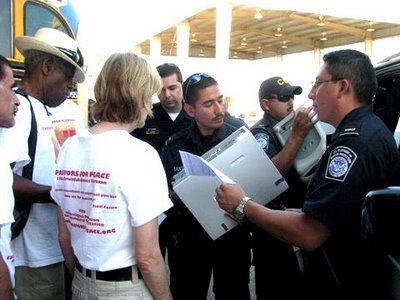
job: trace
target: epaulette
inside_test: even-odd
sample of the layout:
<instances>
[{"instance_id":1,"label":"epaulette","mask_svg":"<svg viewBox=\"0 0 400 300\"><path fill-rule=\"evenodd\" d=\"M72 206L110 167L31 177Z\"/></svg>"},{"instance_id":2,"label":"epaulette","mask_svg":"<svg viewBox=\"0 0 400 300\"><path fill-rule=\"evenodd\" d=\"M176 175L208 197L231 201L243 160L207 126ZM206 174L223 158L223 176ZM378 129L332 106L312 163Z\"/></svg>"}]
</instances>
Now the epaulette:
<instances>
[{"instance_id":1,"label":"epaulette","mask_svg":"<svg viewBox=\"0 0 400 300\"><path fill-rule=\"evenodd\" d=\"M263 123L257 125L253 128L258 128L262 129L266 128L266 125Z\"/></svg>"},{"instance_id":2,"label":"epaulette","mask_svg":"<svg viewBox=\"0 0 400 300\"><path fill-rule=\"evenodd\" d=\"M358 136L359 134L359 133L355 127L350 127L352 128L345 128L339 135L339 137L344 136Z\"/></svg>"}]
</instances>

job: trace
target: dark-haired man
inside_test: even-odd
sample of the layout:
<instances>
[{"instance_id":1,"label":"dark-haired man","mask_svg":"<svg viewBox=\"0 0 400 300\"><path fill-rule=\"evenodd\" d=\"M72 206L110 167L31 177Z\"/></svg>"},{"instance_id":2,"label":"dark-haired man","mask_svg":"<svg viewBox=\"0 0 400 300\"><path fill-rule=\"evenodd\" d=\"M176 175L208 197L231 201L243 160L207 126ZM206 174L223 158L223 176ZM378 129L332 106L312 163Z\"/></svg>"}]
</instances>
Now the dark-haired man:
<instances>
[{"instance_id":1,"label":"dark-haired man","mask_svg":"<svg viewBox=\"0 0 400 300\"><path fill-rule=\"evenodd\" d=\"M189 127L192 121L190 117L186 113L183 108L182 87L183 78L179 67L172 63L165 63L158 66L157 69L162 80L162 89L158 97L160 102L153 105L153 117L147 117L144 127L135 130L130 134L150 144L160 153L167 139L173 134L184 128Z\"/></svg>"},{"instance_id":2,"label":"dark-haired man","mask_svg":"<svg viewBox=\"0 0 400 300\"><path fill-rule=\"evenodd\" d=\"M324 61L308 95L313 101L313 108L321 121L329 123L336 128L329 147L323 155L313 176L308 184L307 195L301 212L275 210L264 207L251 200L244 204L244 214L247 219L282 241L294 244L306 251L307 260L306 273L308 277L308 299L391 299L387 285L389 280L383 271L383 253L378 253L362 240L361 231L361 216L365 196L370 189L400 184L400 158L393 136L384 123L373 113L372 100L376 91L377 81L373 66L367 55L355 50L346 49L328 53L323 56ZM230 213L234 211L244 196L244 192L239 185L222 184L216 191L216 199L221 207Z\"/></svg>"},{"instance_id":3,"label":"dark-haired man","mask_svg":"<svg viewBox=\"0 0 400 300\"><path fill-rule=\"evenodd\" d=\"M213 291L216 299L238 299L245 300L250 298L248 285L249 281L250 253L250 235L247 229L239 225L218 239L213 241L195 218L171 189L171 195L174 202L174 207L167 211L167 218L171 225L171 229L167 244L170 273L170 286L174 299L189 299L202 300L206 299L211 277L213 273ZM183 168L179 150L186 151L200 156L222 141L237 129L224 122L224 99L216 80L207 74L199 73L189 77L183 85L185 103L184 107L189 116L194 118L194 124L170 137L167 141L161 156L170 186L172 187L173 176Z\"/></svg>"},{"instance_id":4,"label":"dark-haired man","mask_svg":"<svg viewBox=\"0 0 400 300\"><path fill-rule=\"evenodd\" d=\"M308 115L312 108L302 109L294 112L293 104L295 95L300 95L303 89L299 86L291 86L283 77L275 76L263 81L259 89L259 104L264 113L263 118L251 127L251 131L262 148L288 182L289 189L270 202L267 207L283 210L287 208L301 208L306 195L306 183L302 182L299 175L293 166L297 153L305 138L313 125L311 121L312 115ZM296 256L292 245L282 242L270 235L260 228L255 226L252 233L253 244L253 263L255 267L255 278L257 299L287 299L300 296L303 289L301 263L301 256ZM275 125L290 114L295 114L291 133L286 144L282 147L273 129Z\"/></svg>"}]
</instances>

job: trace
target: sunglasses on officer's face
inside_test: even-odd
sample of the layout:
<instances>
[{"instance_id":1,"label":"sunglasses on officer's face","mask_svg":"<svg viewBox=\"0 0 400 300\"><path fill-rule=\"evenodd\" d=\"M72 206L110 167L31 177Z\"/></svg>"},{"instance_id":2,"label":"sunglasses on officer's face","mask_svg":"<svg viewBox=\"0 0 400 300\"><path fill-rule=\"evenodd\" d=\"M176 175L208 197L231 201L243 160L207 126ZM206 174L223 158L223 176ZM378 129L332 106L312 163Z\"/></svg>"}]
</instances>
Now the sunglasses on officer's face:
<instances>
[{"instance_id":1,"label":"sunglasses on officer's face","mask_svg":"<svg viewBox=\"0 0 400 300\"><path fill-rule=\"evenodd\" d=\"M268 100L271 100L276 99L281 102L287 102L291 100L292 99L294 99L294 94L290 95L282 95L269 97Z\"/></svg>"}]
</instances>

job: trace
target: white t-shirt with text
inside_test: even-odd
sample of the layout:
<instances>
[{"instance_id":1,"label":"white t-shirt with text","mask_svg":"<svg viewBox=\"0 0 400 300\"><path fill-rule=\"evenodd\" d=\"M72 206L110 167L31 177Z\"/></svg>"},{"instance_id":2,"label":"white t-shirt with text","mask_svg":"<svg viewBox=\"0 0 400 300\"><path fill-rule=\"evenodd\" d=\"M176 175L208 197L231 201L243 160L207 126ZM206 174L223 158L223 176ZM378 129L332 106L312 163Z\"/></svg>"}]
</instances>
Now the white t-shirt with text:
<instances>
[{"instance_id":1,"label":"white t-shirt with text","mask_svg":"<svg viewBox=\"0 0 400 300\"><path fill-rule=\"evenodd\" d=\"M70 138L64 145L58 158L55 180L51 193L52 196L62 209L66 223L71 235L71 242L74 252L82 266L88 269L104 271L121 268L136 264L134 245L134 227L140 226L152 220L171 207L172 203L169 198L166 176L158 154L152 146L131 136L128 132L121 130L113 130L98 134L87 133Z\"/></svg>"},{"instance_id":2,"label":"white t-shirt with text","mask_svg":"<svg viewBox=\"0 0 400 300\"><path fill-rule=\"evenodd\" d=\"M32 205L31 211L26 226L20 235L12 241L12 247L15 259L15 266L41 267L60 262L64 260L58 241L58 234L56 205L48 203L37 203ZM56 131L57 125L61 125L66 121L72 126L76 126L76 129L68 131L70 136L78 131L82 122L81 115L77 115L67 109L61 113L57 112L62 106L51 109L52 113L48 114L42 102L30 96L30 98L34 111L37 124L37 140L33 174L32 180L37 183L50 186L53 182L56 163L56 154L59 152L60 144ZM4 142L7 146L7 151L21 153L21 157L28 157L28 139L31 129L31 114L29 102L24 96L17 95L20 101L18 112L16 116L16 122L14 127L1 130L0 137L0 144ZM22 175L22 164L17 164L13 170L17 175Z\"/></svg>"}]
</instances>

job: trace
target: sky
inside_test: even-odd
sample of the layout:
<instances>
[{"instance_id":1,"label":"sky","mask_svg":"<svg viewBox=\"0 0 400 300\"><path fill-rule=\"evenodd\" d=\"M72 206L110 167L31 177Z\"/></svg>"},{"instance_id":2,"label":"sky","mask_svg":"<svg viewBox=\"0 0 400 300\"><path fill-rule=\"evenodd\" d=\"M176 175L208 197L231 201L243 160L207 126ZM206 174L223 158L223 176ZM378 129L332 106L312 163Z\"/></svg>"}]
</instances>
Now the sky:
<instances>
[{"instance_id":1,"label":"sky","mask_svg":"<svg viewBox=\"0 0 400 300\"><path fill-rule=\"evenodd\" d=\"M202 10L213 5L213 0L192 1L188 0L170 0L166 1L158 0L135 1L125 0L100 0L94 1L70 0L75 7L80 18L80 27L78 35L78 41L85 57L85 61L88 65L87 75L89 88L93 85L95 79L104 61L111 53L131 50L134 45ZM283 76L292 84L303 86L303 94L298 97L297 106L307 103L307 96L310 86L310 82L314 80L318 69L314 67L314 56L313 51L284 56L282 63L277 62L274 58L255 61L237 60L230 60L228 64L221 66L216 65L215 60L204 58L192 58L185 60L180 60L175 57L144 57L155 66L165 62L173 62L179 65L185 78L196 72L207 72L217 79L224 94L232 97L233 101L229 108L234 115L256 111L258 119L260 111L257 97L258 87L264 79L273 76ZM376 20L382 20L400 23L400 16L395 9L387 9L397 0L380 0L361 6L359 1L337 0L326 6L326 1L308 0L301 1L287 0L246 0L251 4L266 8L276 8L297 10L311 12L324 12L324 14ZM374 64L388 56L400 51L400 37L374 41L371 60ZM363 51L363 44L356 44L345 47ZM322 54L339 48L322 49ZM358 7L352 8L352 3Z\"/></svg>"}]
</instances>

